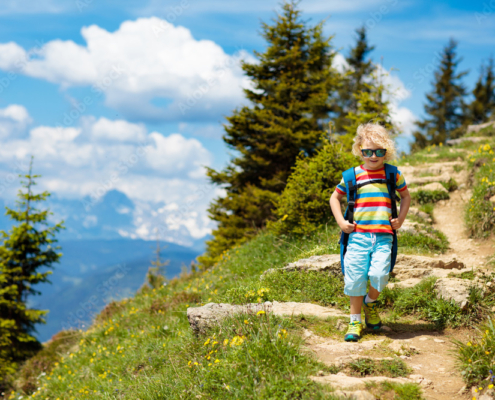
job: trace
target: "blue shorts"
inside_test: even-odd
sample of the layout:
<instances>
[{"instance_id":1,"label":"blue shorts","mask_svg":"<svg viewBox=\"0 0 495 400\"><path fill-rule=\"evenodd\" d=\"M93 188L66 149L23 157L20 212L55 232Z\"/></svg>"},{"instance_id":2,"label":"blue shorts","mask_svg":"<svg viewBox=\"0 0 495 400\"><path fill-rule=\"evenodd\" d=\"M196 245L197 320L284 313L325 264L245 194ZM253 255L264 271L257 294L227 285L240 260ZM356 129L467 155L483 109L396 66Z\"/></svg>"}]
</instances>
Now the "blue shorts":
<instances>
[{"instance_id":1,"label":"blue shorts","mask_svg":"<svg viewBox=\"0 0 495 400\"><path fill-rule=\"evenodd\" d=\"M391 263L391 254L393 239L392 234L387 233L354 232L350 233L346 253L344 259L345 281L344 294L351 296L364 296L367 292L367 282L369 278L372 287L381 292L388 282Z\"/></svg>"}]
</instances>

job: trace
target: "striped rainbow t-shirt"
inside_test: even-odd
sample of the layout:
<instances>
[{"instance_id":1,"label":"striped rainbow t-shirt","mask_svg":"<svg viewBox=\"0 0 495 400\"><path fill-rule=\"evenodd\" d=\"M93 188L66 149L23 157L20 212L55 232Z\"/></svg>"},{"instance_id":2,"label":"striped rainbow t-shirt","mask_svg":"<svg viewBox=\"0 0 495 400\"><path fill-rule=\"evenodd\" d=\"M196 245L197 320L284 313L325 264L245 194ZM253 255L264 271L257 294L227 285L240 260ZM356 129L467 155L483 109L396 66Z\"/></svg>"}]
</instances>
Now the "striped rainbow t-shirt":
<instances>
[{"instance_id":1,"label":"striped rainbow t-shirt","mask_svg":"<svg viewBox=\"0 0 495 400\"><path fill-rule=\"evenodd\" d=\"M355 232L393 233L389 218L391 215L391 202L386 183L370 183L368 185L358 188L355 201L354 212L354 220L357 224ZM357 183L363 183L373 179L386 179L384 167L378 170L367 170L362 165L355 168L356 178ZM399 170L396 177L396 185L397 191L402 192L407 188L405 180ZM336 192L346 196L346 190L343 178L336 188Z\"/></svg>"}]
</instances>

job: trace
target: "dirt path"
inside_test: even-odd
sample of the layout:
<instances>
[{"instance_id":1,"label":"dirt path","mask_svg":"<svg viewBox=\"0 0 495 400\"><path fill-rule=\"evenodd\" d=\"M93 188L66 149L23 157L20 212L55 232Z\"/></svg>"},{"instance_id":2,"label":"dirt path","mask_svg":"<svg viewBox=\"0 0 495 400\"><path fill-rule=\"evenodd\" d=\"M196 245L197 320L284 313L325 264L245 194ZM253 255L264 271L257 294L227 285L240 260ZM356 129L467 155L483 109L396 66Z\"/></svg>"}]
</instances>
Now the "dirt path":
<instances>
[{"instance_id":1,"label":"dirt path","mask_svg":"<svg viewBox=\"0 0 495 400\"><path fill-rule=\"evenodd\" d=\"M434 216L435 222L432 226L446 235L450 244L450 249L445 256L455 256L468 267L478 268L485 265L487 261L495 253L495 243L493 235L490 239L485 240L473 239L469 238L464 223L464 212L466 204L470 201L472 191L464 189L455 191L450 193L450 199L437 203L434 210ZM459 183L466 185L468 177L467 171L462 171L465 172L461 176L463 180Z\"/></svg>"},{"instance_id":2,"label":"dirt path","mask_svg":"<svg viewBox=\"0 0 495 400\"><path fill-rule=\"evenodd\" d=\"M392 332L376 336L376 340L365 340L358 343L343 342L339 340L323 338L306 331L306 343L309 349L315 353L319 360L328 365L334 365L351 361L358 358L365 357L379 359L390 355L391 349L396 350L401 348L413 350L408 354L401 357L413 371L409 378L420 384L426 399L439 400L465 399L471 397L466 393L461 392L464 386L460 373L456 370L453 357L450 355L453 349L452 338L462 336L462 331L454 331L442 334L428 331L393 333ZM324 377L319 382L325 382ZM342 390L352 389L343 387Z\"/></svg>"}]
</instances>

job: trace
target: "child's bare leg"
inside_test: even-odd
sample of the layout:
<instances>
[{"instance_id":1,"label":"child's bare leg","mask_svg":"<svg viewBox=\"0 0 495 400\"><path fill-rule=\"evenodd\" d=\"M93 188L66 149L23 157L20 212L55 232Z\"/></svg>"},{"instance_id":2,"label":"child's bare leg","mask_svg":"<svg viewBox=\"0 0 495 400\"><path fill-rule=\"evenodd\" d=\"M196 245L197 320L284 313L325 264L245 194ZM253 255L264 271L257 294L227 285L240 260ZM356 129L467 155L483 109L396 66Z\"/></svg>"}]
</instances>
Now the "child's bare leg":
<instances>
[{"instance_id":1,"label":"child's bare leg","mask_svg":"<svg viewBox=\"0 0 495 400\"><path fill-rule=\"evenodd\" d=\"M372 300L374 301L378 299L380 292L374 288L370 285L370 288L368 293L368 297Z\"/></svg>"},{"instance_id":2,"label":"child's bare leg","mask_svg":"<svg viewBox=\"0 0 495 400\"><path fill-rule=\"evenodd\" d=\"M363 299L364 296L350 296L350 309L351 309L350 313L353 314L361 314L361 311Z\"/></svg>"}]
</instances>

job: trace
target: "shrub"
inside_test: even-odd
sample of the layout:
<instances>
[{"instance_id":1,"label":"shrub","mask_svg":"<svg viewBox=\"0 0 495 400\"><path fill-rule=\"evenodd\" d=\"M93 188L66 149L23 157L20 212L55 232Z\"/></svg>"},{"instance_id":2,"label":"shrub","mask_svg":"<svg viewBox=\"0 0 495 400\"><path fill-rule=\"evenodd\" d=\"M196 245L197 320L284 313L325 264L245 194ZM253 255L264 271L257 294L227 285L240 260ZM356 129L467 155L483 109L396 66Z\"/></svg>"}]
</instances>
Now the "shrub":
<instances>
[{"instance_id":1,"label":"shrub","mask_svg":"<svg viewBox=\"0 0 495 400\"><path fill-rule=\"evenodd\" d=\"M441 200L445 200L450 198L448 193L441 190L432 190L434 191L426 190L421 190L411 193L412 203L421 205L429 203L435 203Z\"/></svg>"},{"instance_id":2,"label":"shrub","mask_svg":"<svg viewBox=\"0 0 495 400\"><path fill-rule=\"evenodd\" d=\"M341 151L341 145L327 142L313 158L299 158L288 180L287 185L280 197L277 204L276 213L279 219L275 223L270 223L269 228L276 234L285 234L289 233L306 234L314 231L319 226L329 221L332 216L329 204L329 198L342 177L342 172L359 163L351 153Z\"/></svg>"},{"instance_id":3,"label":"shrub","mask_svg":"<svg viewBox=\"0 0 495 400\"><path fill-rule=\"evenodd\" d=\"M447 191L450 192L454 191L458 189L458 185L457 181L453 178L450 178L449 181L445 182L441 182L442 186L444 186Z\"/></svg>"}]
</instances>

